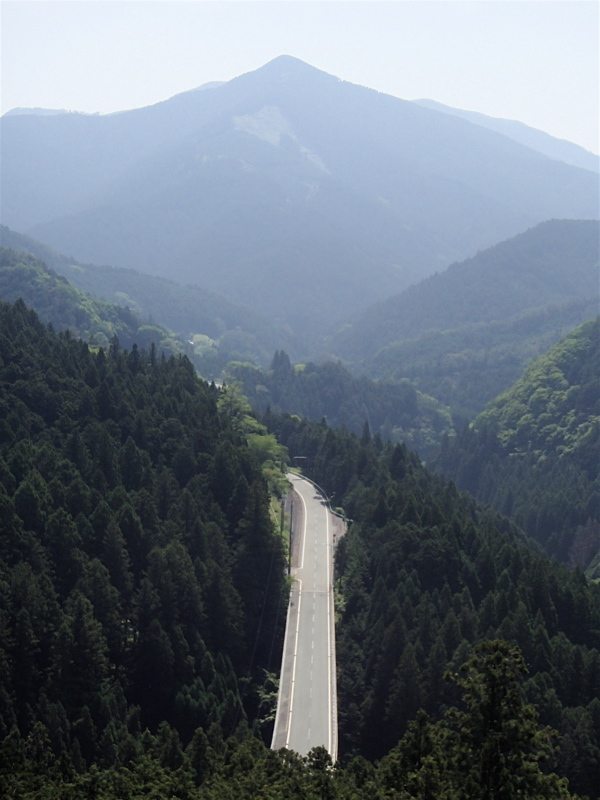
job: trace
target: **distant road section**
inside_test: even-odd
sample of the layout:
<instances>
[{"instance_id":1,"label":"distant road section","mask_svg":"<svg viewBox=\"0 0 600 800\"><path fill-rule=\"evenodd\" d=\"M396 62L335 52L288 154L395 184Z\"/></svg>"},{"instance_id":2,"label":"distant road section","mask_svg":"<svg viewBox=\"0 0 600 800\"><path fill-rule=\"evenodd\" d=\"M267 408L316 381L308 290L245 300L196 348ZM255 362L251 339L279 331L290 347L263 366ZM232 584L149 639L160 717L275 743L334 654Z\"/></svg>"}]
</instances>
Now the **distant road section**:
<instances>
[{"instance_id":1,"label":"distant road section","mask_svg":"<svg viewBox=\"0 0 600 800\"><path fill-rule=\"evenodd\" d=\"M333 531L341 522L330 513L326 500L310 482L291 473L288 477L293 482L292 541L292 571L293 583L288 611L276 718L272 744L273 749L285 747L305 755L314 747L323 745L335 761L337 754L337 712L335 642L332 575L333 545Z\"/></svg>"}]
</instances>

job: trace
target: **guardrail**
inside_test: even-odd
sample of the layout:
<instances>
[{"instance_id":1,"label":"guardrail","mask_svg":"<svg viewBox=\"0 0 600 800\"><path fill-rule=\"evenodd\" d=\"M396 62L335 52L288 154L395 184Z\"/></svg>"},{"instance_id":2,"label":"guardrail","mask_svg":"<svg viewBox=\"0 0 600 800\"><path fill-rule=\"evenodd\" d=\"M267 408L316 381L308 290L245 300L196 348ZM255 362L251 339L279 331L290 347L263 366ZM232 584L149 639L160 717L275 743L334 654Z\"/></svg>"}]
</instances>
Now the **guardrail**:
<instances>
[{"instance_id":1,"label":"guardrail","mask_svg":"<svg viewBox=\"0 0 600 800\"><path fill-rule=\"evenodd\" d=\"M294 475L298 475L313 485L324 497L328 505L330 513L337 517L341 519L347 524L354 521L343 514L332 508L330 498L322 487L315 481L307 476L303 474L297 473L288 473Z\"/></svg>"}]
</instances>

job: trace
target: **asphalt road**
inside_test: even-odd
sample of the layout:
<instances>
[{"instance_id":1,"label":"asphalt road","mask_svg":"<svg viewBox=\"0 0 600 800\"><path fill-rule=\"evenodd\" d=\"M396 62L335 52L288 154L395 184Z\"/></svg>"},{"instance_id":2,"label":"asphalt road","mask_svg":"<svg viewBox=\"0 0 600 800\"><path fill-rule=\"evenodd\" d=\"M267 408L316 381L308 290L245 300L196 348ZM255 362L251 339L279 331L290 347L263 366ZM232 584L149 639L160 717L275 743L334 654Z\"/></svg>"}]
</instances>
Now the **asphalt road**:
<instances>
[{"instance_id":1,"label":"asphalt road","mask_svg":"<svg viewBox=\"0 0 600 800\"><path fill-rule=\"evenodd\" d=\"M337 711L335 677L335 653L332 576L332 517L325 501L312 484L297 476L289 475L295 489L293 521L295 564L292 568L293 584L288 612L277 713L272 745L275 750L284 746L305 756L314 746L324 745L335 760L337 753Z\"/></svg>"}]
</instances>

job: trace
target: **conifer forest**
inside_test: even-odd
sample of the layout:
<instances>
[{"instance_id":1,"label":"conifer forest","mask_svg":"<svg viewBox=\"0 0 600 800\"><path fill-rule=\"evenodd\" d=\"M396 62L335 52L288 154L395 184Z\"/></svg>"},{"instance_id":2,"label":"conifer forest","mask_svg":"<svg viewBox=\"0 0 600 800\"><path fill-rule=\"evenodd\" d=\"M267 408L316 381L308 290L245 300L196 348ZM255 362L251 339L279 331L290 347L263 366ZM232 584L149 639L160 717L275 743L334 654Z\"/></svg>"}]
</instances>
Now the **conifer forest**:
<instances>
[{"instance_id":1,"label":"conifer forest","mask_svg":"<svg viewBox=\"0 0 600 800\"><path fill-rule=\"evenodd\" d=\"M93 348L67 331L57 333L21 301L0 305L0 496L2 527L0 557L0 792L6 798L363 798L597 798L600 785L600 586L583 572L547 555L551 546L561 555L561 538L550 544L509 516L507 505L483 496L484 505L459 487L464 470L448 444L440 464L457 472L458 484L424 466L416 452L372 434L366 423L360 435L268 409L257 419L241 395L200 380L187 357L120 345L116 336L107 348ZM335 571L340 757L334 765L323 747L302 758L290 750L269 750L288 591L285 544L271 515L272 482L259 453L276 440L284 469L302 455L306 474L322 486L351 522L336 551ZM555 370L568 366L581 391L576 407L595 401L591 355L597 343L597 325L585 327L549 356ZM594 432L580 421L551 434L572 460L579 452L579 480L595 481L590 438ZM512 395L488 410L480 435L490 448L490 426L516 401ZM511 492L512 480L498 455L498 482ZM545 361L522 379L542 385ZM517 446L506 435L495 450Z\"/></svg>"}]
</instances>

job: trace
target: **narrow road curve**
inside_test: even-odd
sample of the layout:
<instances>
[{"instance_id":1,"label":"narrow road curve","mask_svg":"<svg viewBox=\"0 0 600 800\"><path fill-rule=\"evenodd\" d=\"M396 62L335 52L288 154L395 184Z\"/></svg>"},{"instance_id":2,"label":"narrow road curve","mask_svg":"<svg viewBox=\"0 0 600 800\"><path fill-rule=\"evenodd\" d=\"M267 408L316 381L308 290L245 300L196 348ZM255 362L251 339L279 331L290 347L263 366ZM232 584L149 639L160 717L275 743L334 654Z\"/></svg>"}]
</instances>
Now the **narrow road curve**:
<instances>
[{"instance_id":1,"label":"narrow road curve","mask_svg":"<svg viewBox=\"0 0 600 800\"><path fill-rule=\"evenodd\" d=\"M337 713L334 612L333 605L332 558L333 554L332 517L325 499L310 482L296 475L289 474L294 489L292 526L293 538L292 586L286 629L276 718L272 744L273 750L284 746L305 756L313 747L323 745L335 761L337 755Z\"/></svg>"}]
</instances>

